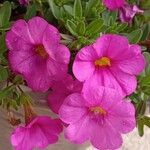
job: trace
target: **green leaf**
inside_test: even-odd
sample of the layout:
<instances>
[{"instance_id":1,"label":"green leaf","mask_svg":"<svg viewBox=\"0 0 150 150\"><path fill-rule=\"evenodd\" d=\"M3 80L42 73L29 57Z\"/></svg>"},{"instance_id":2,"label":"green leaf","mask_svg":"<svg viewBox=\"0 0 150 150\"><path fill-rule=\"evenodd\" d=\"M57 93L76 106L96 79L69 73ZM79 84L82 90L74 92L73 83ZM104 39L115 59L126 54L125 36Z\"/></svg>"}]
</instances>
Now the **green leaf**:
<instances>
[{"instance_id":1,"label":"green leaf","mask_svg":"<svg viewBox=\"0 0 150 150\"><path fill-rule=\"evenodd\" d=\"M68 14L73 15L73 8L72 7L68 5L65 5L63 6L65 10Z\"/></svg>"},{"instance_id":2,"label":"green leaf","mask_svg":"<svg viewBox=\"0 0 150 150\"><path fill-rule=\"evenodd\" d=\"M147 64L145 69L145 73L146 75L150 75L150 53L149 52L145 52L142 54L144 54Z\"/></svg>"},{"instance_id":3,"label":"green leaf","mask_svg":"<svg viewBox=\"0 0 150 150\"><path fill-rule=\"evenodd\" d=\"M8 23L9 25L9 21L11 14L11 3L7 1L3 3L2 7L0 7L0 27L3 27L7 25Z\"/></svg>"},{"instance_id":4,"label":"green leaf","mask_svg":"<svg viewBox=\"0 0 150 150\"><path fill-rule=\"evenodd\" d=\"M79 22L79 24L77 26L77 31L79 35L84 35L85 31L85 25L84 21L83 21Z\"/></svg>"},{"instance_id":5,"label":"green leaf","mask_svg":"<svg viewBox=\"0 0 150 150\"><path fill-rule=\"evenodd\" d=\"M89 15L93 8L95 8L98 4L99 3L101 2L98 0L89 0L89 3L88 1L86 6L85 13L84 17L85 15L85 17Z\"/></svg>"},{"instance_id":6,"label":"green leaf","mask_svg":"<svg viewBox=\"0 0 150 150\"><path fill-rule=\"evenodd\" d=\"M144 124L150 128L150 117L144 116Z\"/></svg>"},{"instance_id":7,"label":"green leaf","mask_svg":"<svg viewBox=\"0 0 150 150\"><path fill-rule=\"evenodd\" d=\"M148 95L150 95L150 75L146 75L148 76L145 76L141 78L140 78L139 82L139 86L142 92L143 92Z\"/></svg>"},{"instance_id":8,"label":"green leaf","mask_svg":"<svg viewBox=\"0 0 150 150\"><path fill-rule=\"evenodd\" d=\"M73 12L74 10L74 18L81 18L82 16L82 7L81 0L75 0L74 5Z\"/></svg>"},{"instance_id":9,"label":"green leaf","mask_svg":"<svg viewBox=\"0 0 150 150\"><path fill-rule=\"evenodd\" d=\"M93 21L87 26L86 31L86 35L92 35L98 32L103 26L103 20L101 19L97 19Z\"/></svg>"},{"instance_id":10,"label":"green leaf","mask_svg":"<svg viewBox=\"0 0 150 150\"><path fill-rule=\"evenodd\" d=\"M140 101L140 104L139 102L136 110L136 114L137 116L140 115L144 115L146 110L146 102L144 101Z\"/></svg>"},{"instance_id":11,"label":"green leaf","mask_svg":"<svg viewBox=\"0 0 150 150\"><path fill-rule=\"evenodd\" d=\"M10 86L8 87L7 87L4 89L0 91L0 99L4 99L8 97L9 96L11 92L14 87L15 86Z\"/></svg>"},{"instance_id":12,"label":"green leaf","mask_svg":"<svg viewBox=\"0 0 150 150\"><path fill-rule=\"evenodd\" d=\"M120 32L124 30L128 27L128 24L126 23L122 24L121 24L117 26L116 31Z\"/></svg>"},{"instance_id":13,"label":"green leaf","mask_svg":"<svg viewBox=\"0 0 150 150\"><path fill-rule=\"evenodd\" d=\"M0 81L4 81L7 80L8 76L8 70L2 66L0 66Z\"/></svg>"},{"instance_id":14,"label":"green leaf","mask_svg":"<svg viewBox=\"0 0 150 150\"><path fill-rule=\"evenodd\" d=\"M5 38L5 34L1 34L3 35L0 35L0 58L2 56L5 51L6 53L7 47L6 49Z\"/></svg>"},{"instance_id":15,"label":"green leaf","mask_svg":"<svg viewBox=\"0 0 150 150\"><path fill-rule=\"evenodd\" d=\"M24 17L25 20L28 20L32 18L32 17L36 15L36 10L37 12L36 7L36 5L34 4L33 5L29 5L27 8L27 11L25 16Z\"/></svg>"},{"instance_id":16,"label":"green leaf","mask_svg":"<svg viewBox=\"0 0 150 150\"><path fill-rule=\"evenodd\" d=\"M143 34L141 38L141 41L143 41L147 39L149 35L150 31L149 28L150 30L149 25L150 24L146 24L144 25L142 31L143 29Z\"/></svg>"},{"instance_id":17,"label":"green leaf","mask_svg":"<svg viewBox=\"0 0 150 150\"><path fill-rule=\"evenodd\" d=\"M140 29L136 29L138 30L135 30L128 34L127 35L128 38L131 43L138 43L140 40L143 34L143 31Z\"/></svg>"},{"instance_id":18,"label":"green leaf","mask_svg":"<svg viewBox=\"0 0 150 150\"><path fill-rule=\"evenodd\" d=\"M72 21L71 20L67 20L67 21L66 25L68 29L73 35L77 36L78 35L77 32L77 28L76 24Z\"/></svg>"},{"instance_id":19,"label":"green leaf","mask_svg":"<svg viewBox=\"0 0 150 150\"><path fill-rule=\"evenodd\" d=\"M144 123L142 119L139 119L137 123L139 135L142 137L144 134Z\"/></svg>"},{"instance_id":20,"label":"green leaf","mask_svg":"<svg viewBox=\"0 0 150 150\"><path fill-rule=\"evenodd\" d=\"M51 10L53 14L56 19L60 19L60 10L58 6L56 6L53 0L48 0Z\"/></svg>"}]
</instances>

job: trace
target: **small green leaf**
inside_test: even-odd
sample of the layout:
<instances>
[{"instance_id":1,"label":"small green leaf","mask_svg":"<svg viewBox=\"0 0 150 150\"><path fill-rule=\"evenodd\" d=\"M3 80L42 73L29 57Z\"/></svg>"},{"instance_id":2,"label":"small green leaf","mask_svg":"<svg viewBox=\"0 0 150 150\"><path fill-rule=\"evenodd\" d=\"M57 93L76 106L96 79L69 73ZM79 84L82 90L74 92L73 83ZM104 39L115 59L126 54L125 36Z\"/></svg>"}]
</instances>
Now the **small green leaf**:
<instances>
[{"instance_id":1,"label":"small green leaf","mask_svg":"<svg viewBox=\"0 0 150 150\"><path fill-rule=\"evenodd\" d=\"M149 28L150 30L149 24L145 24L142 29L143 30L143 34L141 38L141 41L143 41L147 39L149 35L150 31Z\"/></svg>"},{"instance_id":2,"label":"small green leaf","mask_svg":"<svg viewBox=\"0 0 150 150\"><path fill-rule=\"evenodd\" d=\"M92 35L98 32L103 26L103 20L101 19L97 19L93 21L87 26L86 31L86 35Z\"/></svg>"},{"instance_id":3,"label":"small green leaf","mask_svg":"<svg viewBox=\"0 0 150 150\"><path fill-rule=\"evenodd\" d=\"M85 31L85 25L84 21L83 21L79 22L79 24L77 26L78 31L77 29L77 31L79 35L84 35Z\"/></svg>"},{"instance_id":4,"label":"small green leaf","mask_svg":"<svg viewBox=\"0 0 150 150\"><path fill-rule=\"evenodd\" d=\"M138 30L135 30L128 34L127 35L128 38L131 43L138 43L140 41L143 34L143 31L140 29L136 29Z\"/></svg>"},{"instance_id":5,"label":"small green leaf","mask_svg":"<svg viewBox=\"0 0 150 150\"><path fill-rule=\"evenodd\" d=\"M65 5L63 6L65 10L68 14L73 15L73 8L72 7L68 5Z\"/></svg>"},{"instance_id":6,"label":"small green leaf","mask_svg":"<svg viewBox=\"0 0 150 150\"><path fill-rule=\"evenodd\" d=\"M145 57L147 63L145 64L147 64L145 69L145 73L146 75L150 75L150 53L149 52L145 52L143 53Z\"/></svg>"},{"instance_id":7,"label":"small green leaf","mask_svg":"<svg viewBox=\"0 0 150 150\"><path fill-rule=\"evenodd\" d=\"M82 7L81 0L75 0L74 5L73 12L74 10L74 17L77 18L81 18L82 16Z\"/></svg>"},{"instance_id":8,"label":"small green leaf","mask_svg":"<svg viewBox=\"0 0 150 150\"><path fill-rule=\"evenodd\" d=\"M101 2L98 0L89 0L89 3L88 1L86 6L85 13L85 17L88 16L92 9L95 8L98 4L99 3Z\"/></svg>"},{"instance_id":9,"label":"small green leaf","mask_svg":"<svg viewBox=\"0 0 150 150\"><path fill-rule=\"evenodd\" d=\"M28 20L32 18L32 17L36 15L36 10L37 12L36 7L36 5L34 4L33 5L29 5L27 8L27 11L25 16L24 17L25 20Z\"/></svg>"},{"instance_id":10,"label":"small green leaf","mask_svg":"<svg viewBox=\"0 0 150 150\"><path fill-rule=\"evenodd\" d=\"M77 36L78 35L77 32L77 28L76 24L72 21L71 20L67 20L67 21L66 25L69 30L73 35Z\"/></svg>"},{"instance_id":11,"label":"small green leaf","mask_svg":"<svg viewBox=\"0 0 150 150\"><path fill-rule=\"evenodd\" d=\"M11 14L11 3L7 1L3 3L2 7L0 7L0 27L2 27L6 26L9 22L9 21Z\"/></svg>"},{"instance_id":12,"label":"small green leaf","mask_svg":"<svg viewBox=\"0 0 150 150\"><path fill-rule=\"evenodd\" d=\"M144 124L142 119L139 119L137 123L139 135L142 137L144 134Z\"/></svg>"},{"instance_id":13,"label":"small green leaf","mask_svg":"<svg viewBox=\"0 0 150 150\"><path fill-rule=\"evenodd\" d=\"M53 0L48 0L51 10L55 18L60 19L60 10L58 6L56 6Z\"/></svg>"},{"instance_id":14,"label":"small green leaf","mask_svg":"<svg viewBox=\"0 0 150 150\"><path fill-rule=\"evenodd\" d=\"M7 80L8 76L8 70L2 66L0 66L0 81L4 81Z\"/></svg>"},{"instance_id":15,"label":"small green leaf","mask_svg":"<svg viewBox=\"0 0 150 150\"><path fill-rule=\"evenodd\" d=\"M4 52L6 52L7 48L6 49L5 38L5 34L1 34L3 35L0 35L0 57L3 56Z\"/></svg>"},{"instance_id":16,"label":"small green leaf","mask_svg":"<svg viewBox=\"0 0 150 150\"><path fill-rule=\"evenodd\" d=\"M144 116L144 124L150 128L150 117Z\"/></svg>"},{"instance_id":17,"label":"small green leaf","mask_svg":"<svg viewBox=\"0 0 150 150\"><path fill-rule=\"evenodd\" d=\"M137 106L136 111L136 116L143 115L145 114L146 108L146 102L144 101L140 101Z\"/></svg>"}]
</instances>

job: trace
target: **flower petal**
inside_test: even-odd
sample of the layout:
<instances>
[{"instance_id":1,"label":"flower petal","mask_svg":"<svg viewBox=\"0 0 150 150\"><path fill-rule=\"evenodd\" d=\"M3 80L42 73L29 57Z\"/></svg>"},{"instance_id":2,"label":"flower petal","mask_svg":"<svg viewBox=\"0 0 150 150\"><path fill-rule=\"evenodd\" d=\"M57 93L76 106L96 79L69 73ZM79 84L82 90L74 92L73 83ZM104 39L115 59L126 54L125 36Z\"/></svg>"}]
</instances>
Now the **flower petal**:
<instances>
[{"instance_id":1,"label":"flower petal","mask_svg":"<svg viewBox=\"0 0 150 150\"><path fill-rule=\"evenodd\" d=\"M99 52L99 57L100 57L104 56L109 58L113 60L115 59L119 59L125 56L124 55L125 52L129 47L128 39L125 37L119 35L109 34L105 34L107 35L103 35L99 38L97 40L93 45L97 52ZM120 56L121 54L121 57Z\"/></svg>"},{"instance_id":2,"label":"flower petal","mask_svg":"<svg viewBox=\"0 0 150 150\"><path fill-rule=\"evenodd\" d=\"M43 37L45 33L46 31L47 33L47 28L53 29L51 30L51 34L49 34L49 38L50 37L54 34L55 34L56 28L54 31L53 28L55 28L50 26L52 25L47 24L49 23L42 18L40 17L35 17L33 18L28 21L29 30L31 35L35 42L35 43L39 44L42 43Z\"/></svg>"},{"instance_id":3,"label":"flower petal","mask_svg":"<svg viewBox=\"0 0 150 150\"><path fill-rule=\"evenodd\" d=\"M115 67L117 67L122 70L122 71L130 74L137 75L142 72L145 67L146 64L144 56L140 53L136 53L139 51L140 51L141 48L137 45L131 45L130 49L131 53L135 53L132 55L134 56L128 59L124 59L121 61L116 62L115 66L116 64L117 66Z\"/></svg>"},{"instance_id":4,"label":"flower petal","mask_svg":"<svg viewBox=\"0 0 150 150\"><path fill-rule=\"evenodd\" d=\"M93 127L93 129L91 131L91 135L90 140L94 147L98 148L99 149L111 149L109 150L120 148L120 147L122 144L122 140L121 136L117 130L110 124L108 123L110 122L106 122L103 126L98 124L99 123L93 122L92 121Z\"/></svg>"},{"instance_id":5,"label":"flower petal","mask_svg":"<svg viewBox=\"0 0 150 150\"><path fill-rule=\"evenodd\" d=\"M135 110L134 106L129 102L131 101L124 99L126 100L123 100L118 103L112 107L111 108L109 114L110 114L108 120L112 125L115 128L120 132L123 133L127 133L131 131L135 128L136 124L135 117Z\"/></svg>"},{"instance_id":6,"label":"flower petal","mask_svg":"<svg viewBox=\"0 0 150 150\"><path fill-rule=\"evenodd\" d=\"M68 126L65 131L65 137L71 141L72 142L79 144L81 144L89 139L89 127L90 123L89 121L89 117L84 117L83 115L83 118L79 121L75 123Z\"/></svg>"},{"instance_id":7,"label":"flower petal","mask_svg":"<svg viewBox=\"0 0 150 150\"><path fill-rule=\"evenodd\" d=\"M85 116L87 112L87 108L85 106L84 98L80 95L82 94L75 93L70 95L65 99L65 100L59 111L59 115L62 121L64 121L64 122L69 124L72 123L76 122L81 119L81 117Z\"/></svg>"}]
</instances>

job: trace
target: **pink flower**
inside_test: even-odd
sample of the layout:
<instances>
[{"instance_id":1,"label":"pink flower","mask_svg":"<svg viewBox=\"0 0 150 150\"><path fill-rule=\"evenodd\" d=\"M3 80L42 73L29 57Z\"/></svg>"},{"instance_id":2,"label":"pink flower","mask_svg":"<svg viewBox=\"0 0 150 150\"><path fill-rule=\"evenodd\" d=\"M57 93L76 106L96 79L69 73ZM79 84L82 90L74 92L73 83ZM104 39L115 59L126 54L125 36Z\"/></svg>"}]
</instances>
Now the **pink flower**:
<instances>
[{"instance_id":1,"label":"pink flower","mask_svg":"<svg viewBox=\"0 0 150 150\"><path fill-rule=\"evenodd\" d=\"M120 147L122 143L122 139L121 134L127 133L131 131L135 128L135 111L134 107L130 102L130 101L126 99L122 100L120 95L118 95L118 92L113 89L102 87L95 88L91 87L89 90L85 91L84 95L77 93L72 94L66 98L59 112L60 117L65 123L69 124L65 131L65 137L71 141L80 144L88 140L90 140L94 147L101 150L105 150L109 149L112 150L116 149Z\"/></svg>"},{"instance_id":2,"label":"pink flower","mask_svg":"<svg viewBox=\"0 0 150 150\"><path fill-rule=\"evenodd\" d=\"M68 65L70 57L70 53L67 47L61 44L60 43L60 35L57 29L53 26L49 24L43 19L39 17L35 17L31 19L30 19L27 24L24 20L19 20L15 22L10 31L7 33L6 38L6 42L9 49L9 62L12 70L16 73L22 74L27 82L28 86L32 88L35 91L45 91L49 89L49 88L52 84L53 80L57 81L62 79L66 76L67 72Z\"/></svg>"},{"instance_id":3,"label":"pink flower","mask_svg":"<svg viewBox=\"0 0 150 150\"><path fill-rule=\"evenodd\" d=\"M73 66L73 72L76 78L80 81L85 82L83 87L83 91L91 85L96 86L100 86L100 85L112 88L117 90L123 96L131 94L136 88L137 84L136 76L134 75L137 75L141 73L145 66L145 61L144 57L141 53L141 49L140 46L134 44L130 45L127 38L123 37L124 36L109 34L105 34L107 35L103 35L99 38L97 40L94 44L85 47L80 50L75 59Z\"/></svg>"},{"instance_id":4,"label":"pink flower","mask_svg":"<svg viewBox=\"0 0 150 150\"><path fill-rule=\"evenodd\" d=\"M57 119L53 120L49 117L43 116L39 116L35 118L29 123L29 124L23 127L24 126L17 127L14 131L11 136L11 142L15 149L16 150L33 150L34 148L38 148L42 149L46 147L50 144L54 143L58 141L58 135L62 132L62 128L61 121Z\"/></svg>"},{"instance_id":5,"label":"pink flower","mask_svg":"<svg viewBox=\"0 0 150 150\"><path fill-rule=\"evenodd\" d=\"M29 0L19 0L19 3L22 5L27 5L29 2Z\"/></svg>"},{"instance_id":6,"label":"pink flower","mask_svg":"<svg viewBox=\"0 0 150 150\"><path fill-rule=\"evenodd\" d=\"M52 110L53 112L58 113L59 109L63 102L66 97L71 94L75 92L81 92L82 88L82 83L77 80L73 80L72 76L70 75L68 75L64 80L57 82L55 82L52 88L53 91L50 94L48 98L48 102L49 106Z\"/></svg>"},{"instance_id":7,"label":"pink flower","mask_svg":"<svg viewBox=\"0 0 150 150\"><path fill-rule=\"evenodd\" d=\"M123 22L127 22L131 23L132 21L132 20L137 13L144 13L144 11L139 9L136 5L131 5L127 4L125 5L119 9L120 16L120 20Z\"/></svg>"},{"instance_id":8,"label":"pink flower","mask_svg":"<svg viewBox=\"0 0 150 150\"><path fill-rule=\"evenodd\" d=\"M104 5L108 8L108 9L113 10L117 9L121 7L125 4L125 0L103 0Z\"/></svg>"}]
</instances>

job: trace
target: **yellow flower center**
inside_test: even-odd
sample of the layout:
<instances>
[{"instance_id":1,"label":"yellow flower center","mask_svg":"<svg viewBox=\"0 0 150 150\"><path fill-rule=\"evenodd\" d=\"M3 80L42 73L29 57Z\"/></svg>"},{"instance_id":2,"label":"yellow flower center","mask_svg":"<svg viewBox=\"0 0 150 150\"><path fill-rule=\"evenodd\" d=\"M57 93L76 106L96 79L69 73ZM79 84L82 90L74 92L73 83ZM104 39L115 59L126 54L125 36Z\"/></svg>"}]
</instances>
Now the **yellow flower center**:
<instances>
[{"instance_id":1,"label":"yellow flower center","mask_svg":"<svg viewBox=\"0 0 150 150\"><path fill-rule=\"evenodd\" d=\"M107 57L101 57L101 58L96 60L95 62L95 66L103 67L110 66L111 66L111 62L109 58Z\"/></svg>"},{"instance_id":2,"label":"yellow flower center","mask_svg":"<svg viewBox=\"0 0 150 150\"><path fill-rule=\"evenodd\" d=\"M92 112L95 114L106 115L107 113L104 109L99 106L94 106L96 107L91 107L90 110Z\"/></svg>"},{"instance_id":3,"label":"yellow flower center","mask_svg":"<svg viewBox=\"0 0 150 150\"><path fill-rule=\"evenodd\" d=\"M36 46L36 51L42 58L46 58L48 55L48 54L45 49L43 45L41 44L40 44Z\"/></svg>"}]
</instances>

